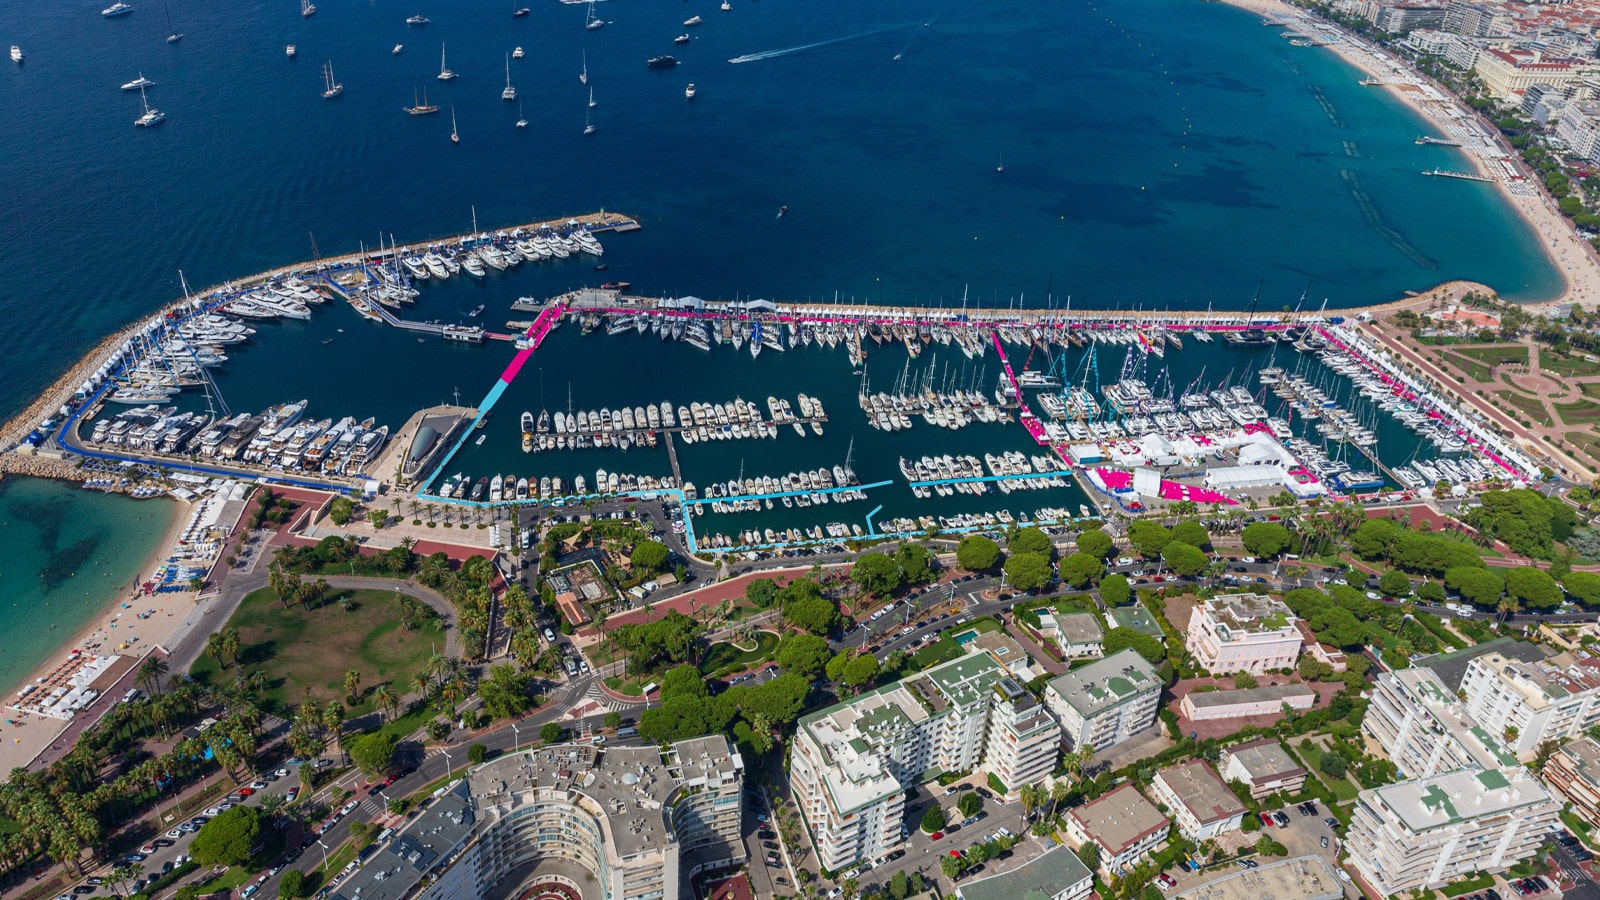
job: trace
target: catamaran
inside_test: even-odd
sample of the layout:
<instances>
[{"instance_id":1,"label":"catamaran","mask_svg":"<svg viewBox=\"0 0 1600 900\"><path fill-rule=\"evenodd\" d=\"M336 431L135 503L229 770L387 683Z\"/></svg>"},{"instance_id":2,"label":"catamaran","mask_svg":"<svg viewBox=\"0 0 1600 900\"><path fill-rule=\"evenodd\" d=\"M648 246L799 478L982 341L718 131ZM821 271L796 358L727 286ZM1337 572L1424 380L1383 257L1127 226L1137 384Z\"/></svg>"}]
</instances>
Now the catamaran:
<instances>
[{"instance_id":1,"label":"catamaran","mask_svg":"<svg viewBox=\"0 0 1600 900\"><path fill-rule=\"evenodd\" d=\"M505 61L506 81L506 85L501 94L503 100L510 101L514 101L517 95L515 87L511 83L509 72L509 56L508 54Z\"/></svg>"},{"instance_id":2,"label":"catamaran","mask_svg":"<svg viewBox=\"0 0 1600 900\"><path fill-rule=\"evenodd\" d=\"M301 11L303 17L309 17L316 12L316 6L308 0L301 0Z\"/></svg>"},{"instance_id":3,"label":"catamaran","mask_svg":"<svg viewBox=\"0 0 1600 900\"><path fill-rule=\"evenodd\" d=\"M445 47L443 43L441 45L441 68L440 72L437 76L438 80L445 81L451 80L457 77L456 73L449 70L446 64Z\"/></svg>"},{"instance_id":4,"label":"catamaran","mask_svg":"<svg viewBox=\"0 0 1600 900\"><path fill-rule=\"evenodd\" d=\"M519 101L519 118L515 124L517 128L527 128L528 122L523 114L522 109L521 101Z\"/></svg>"},{"instance_id":5,"label":"catamaran","mask_svg":"<svg viewBox=\"0 0 1600 900\"><path fill-rule=\"evenodd\" d=\"M140 88L143 113L134 123L139 127L150 127L161 124L165 119L165 114L158 110L148 106L144 88Z\"/></svg>"}]
</instances>

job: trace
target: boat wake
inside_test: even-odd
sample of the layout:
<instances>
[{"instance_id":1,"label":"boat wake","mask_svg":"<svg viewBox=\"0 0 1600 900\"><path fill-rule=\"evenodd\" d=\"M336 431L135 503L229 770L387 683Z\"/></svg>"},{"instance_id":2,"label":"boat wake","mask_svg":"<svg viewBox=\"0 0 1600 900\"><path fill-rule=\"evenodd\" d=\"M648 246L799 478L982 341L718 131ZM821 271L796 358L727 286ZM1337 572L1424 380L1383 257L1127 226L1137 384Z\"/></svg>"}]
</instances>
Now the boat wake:
<instances>
[{"instance_id":1,"label":"boat wake","mask_svg":"<svg viewBox=\"0 0 1600 900\"><path fill-rule=\"evenodd\" d=\"M845 36L788 48L758 52L732 58L728 61L735 64L772 59L825 46L853 40L903 27L903 25L891 25Z\"/></svg>"}]
</instances>

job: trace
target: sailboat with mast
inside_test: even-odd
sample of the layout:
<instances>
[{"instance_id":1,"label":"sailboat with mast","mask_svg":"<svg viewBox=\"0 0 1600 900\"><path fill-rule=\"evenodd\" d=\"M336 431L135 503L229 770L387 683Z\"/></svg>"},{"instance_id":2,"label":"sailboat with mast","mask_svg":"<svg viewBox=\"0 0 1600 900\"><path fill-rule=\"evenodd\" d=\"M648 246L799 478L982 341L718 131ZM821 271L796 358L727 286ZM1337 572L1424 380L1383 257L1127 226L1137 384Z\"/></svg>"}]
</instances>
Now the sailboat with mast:
<instances>
[{"instance_id":1,"label":"sailboat with mast","mask_svg":"<svg viewBox=\"0 0 1600 900\"><path fill-rule=\"evenodd\" d=\"M441 69L437 77L440 81L447 81L455 79L457 75L447 67L446 62L445 49L445 45L441 42Z\"/></svg>"},{"instance_id":2,"label":"sailboat with mast","mask_svg":"<svg viewBox=\"0 0 1600 900\"><path fill-rule=\"evenodd\" d=\"M588 82L586 55L586 48L583 52L583 58L582 67L580 73L580 83L586 85Z\"/></svg>"},{"instance_id":3,"label":"sailboat with mast","mask_svg":"<svg viewBox=\"0 0 1600 900\"><path fill-rule=\"evenodd\" d=\"M592 116L586 110L586 124L583 133L585 135L591 135L595 133L597 129L592 120Z\"/></svg>"},{"instance_id":4,"label":"sailboat with mast","mask_svg":"<svg viewBox=\"0 0 1600 900\"><path fill-rule=\"evenodd\" d=\"M331 64L331 59L324 65L323 70L325 86L322 96L325 99L332 99L338 96L342 93L343 87L342 83L338 83L335 79Z\"/></svg>"},{"instance_id":5,"label":"sailboat with mast","mask_svg":"<svg viewBox=\"0 0 1600 900\"><path fill-rule=\"evenodd\" d=\"M183 34L177 31L173 28L169 10L165 2L163 6L169 33L166 39L167 43L175 43L183 38Z\"/></svg>"},{"instance_id":6,"label":"sailboat with mast","mask_svg":"<svg viewBox=\"0 0 1600 900\"><path fill-rule=\"evenodd\" d=\"M526 128L528 124L524 114L523 114L521 101L519 99L519 118L515 124L517 128Z\"/></svg>"},{"instance_id":7,"label":"sailboat with mast","mask_svg":"<svg viewBox=\"0 0 1600 900\"><path fill-rule=\"evenodd\" d=\"M303 17L309 17L315 13L317 9L315 5L309 0L301 0L301 13Z\"/></svg>"},{"instance_id":8,"label":"sailboat with mast","mask_svg":"<svg viewBox=\"0 0 1600 900\"><path fill-rule=\"evenodd\" d=\"M459 136L457 128L455 112L452 106L452 131L450 137L451 142L455 144L460 144Z\"/></svg>"},{"instance_id":9,"label":"sailboat with mast","mask_svg":"<svg viewBox=\"0 0 1600 900\"><path fill-rule=\"evenodd\" d=\"M414 102L413 106L404 108L410 116L418 116L432 114L439 111L439 107L429 104L426 94L425 88L422 93L422 98L421 102L417 102L415 89L414 92Z\"/></svg>"},{"instance_id":10,"label":"sailboat with mast","mask_svg":"<svg viewBox=\"0 0 1600 900\"><path fill-rule=\"evenodd\" d=\"M594 7L595 5L594 0L590 0L587 18L585 26L587 30L597 30L605 25L605 21L595 15Z\"/></svg>"},{"instance_id":11,"label":"sailboat with mast","mask_svg":"<svg viewBox=\"0 0 1600 900\"><path fill-rule=\"evenodd\" d=\"M515 87L512 85L509 74L509 54L505 59L506 85L502 92L501 96L503 100L510 101L516 100L517 94Z\"/></svg>"},{"instance_id":12,"label":"sailboat with mast","mask_svg":"<svg viewBox=\"0 0 1600 900\"><path fill-rule=\"evenodd\" d=\"M149 107L144 89L142 85L140 89L143 113L134 123L139 127L151 127L161 124L165 119L165 114L156 109Z\"/></svg>"},{"instance_id":13,"label":"sailboat with mast","mask_svg":"<svg viewBox=\"0 0 1600 900\"><path fill-rule=\"evenodd\" d=\"M596 107L596 102L594 98L592 85L589 91L588 108L592 109Z\"/></svg>"}]
</instances>

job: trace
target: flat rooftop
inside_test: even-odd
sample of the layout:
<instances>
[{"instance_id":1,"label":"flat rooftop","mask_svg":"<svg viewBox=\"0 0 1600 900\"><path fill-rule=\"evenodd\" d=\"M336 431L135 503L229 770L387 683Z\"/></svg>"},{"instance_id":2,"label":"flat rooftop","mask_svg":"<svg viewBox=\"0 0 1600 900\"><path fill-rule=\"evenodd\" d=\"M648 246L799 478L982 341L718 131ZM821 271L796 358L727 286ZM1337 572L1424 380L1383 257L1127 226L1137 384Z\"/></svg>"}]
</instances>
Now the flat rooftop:
<instances>
[{"instance_id":1,"label":"flat rooftop","mask_svg":"<svg viewBox=\"0 0 1600 900\"><path fill-rule=\"evenodd\" d=\"M1154 831L1170 828L1170 820L1165 816L1130 783L1126 783L1089 804L1070 810L1068 814L1080 823L1087 834L1094 838L1113 855L1119 854Z\"/></svg>"},{"instance_id":2,"label":"flat rooftop","mask_svg":"<svg viewBox=\"0 0 1600 900\"><path fill-rule=\"evenodd\" d=\"M1373 789L1375 800L1391 811L1413 833L1419 833L1472 819L1511 812L1549 802L1550 796L1542 785L1522 768L1481 770L1460 770L1429 778L1405 781Z\"/></svg>"},{"instance_id":3,"label":"flat rooftop","mask_svg":"<svg viewBox=\"0 0 1600 900\"><path fill-rule=\"evenodd\" d=\"M1202 825L1225 820L1242 814L1247 808L1204 760L1193 760L1159 771L1157 775Z\"/></svg>"},{"instance_id":4,"label":"flat rooftop","mask_svg":"<svg viewBox=\"0 0 1600 900\"><path fill-rule=\"evenodd\" d=\"M404 830L370 857L367 862L328 895L331 900L399 900L409 894L421 879L422 875L468 838L475 824L475 816L466 779L461 779L408 824Z\"/></svg>"},{"instance_id":5,"label":"flat rooftop","mask_svg":"<svg viewBox=\"0 0 1600 900\"><path fill-rule=\"evenodd\" d=\"M1319 856L1309 855L1289 859L1234 873L1188 889L1175 896L1184 900L1302 900L1333 900L1344 897L1343 886L1329 863Z\"/></svg>"},{"instance_id":6,"label":"flat rooftop","mask_svg":"<svg viewBox=\"0 0 1600 900\"><path fill-rule=\"evenodd\" d=\"M1220 637L1225 640L1233 640L1232 635L1267 634L1291 629L1295 618L1291 610L1280 600L1264 595L1252 593L1218 595L1201 605L1215 623Z\"/></svg>"},{"instance_id":7,"label":"flat rooftop","mask_svg":"<svg viewBox=\"0 0 1600 900\"><path fill-rule=\"evenodd\" d=\"M1051 680L1047 686L1086 719L1141 693L1160 690L1163 684L1156 676L1155 670L1137 651L1127 649L1074 669Z\"/></svg>"},{"instance_id":8,"label":"flat rooftop","mask_svg":"<svg viewBox=\"0 0 1600 900\"><path fill-rule=\"evenodd\" d=\"M957 886L955 894L963 900L1047 900L1072 886L1091 880L1093 876L1073 852L1064 847L1058 847L1042 854L1018 868Z\"/></svg>"},{"instance_id":9,"label":"flat rooftop","mask_svg":"<svg viewBox=\"0 0 1600 900\"><path fill-rule=\"evenodd\" d=\"M1056 626L1064 642L1077 644L1101 641L1105 634L1098 618L1092 613L1084 613L1057 614L1055 618Z\"/></svg>"},{"instance_id":10,"label":"flat rooftop","mask_svg":"<svg viewBox=\"0 0 1600 900\"><path fill-rule=\"evenodd\" d=\"M1185 697L1195 708L1200 709L1277 700L1281 701L1304 696L1315 696L1315 691L1300 683L1261 686L1256 688L1192 692Z\"/></svg>"},{"instance_id":11,"label":"flat rooftop","mask_svg":"<svg viewBox=\"0 0 1600 900\"><path fill-rule=\"evenodd\" d=\"M1275 738L1265 738L1224 749L1221 753L1235 757L1253 781L1271 781L1299 774L1305 774L1306 770L1292 759Z\"/></svg>"},{"instance_id":12,"label":"flat rooftop","mask_svg":"<svg viewBox=\"0 0 1600 900\"><path fill-rule=\"evenodd\" d=\"M1544 659L1547 653L1541 646L1509 637L1499 637L1484 643L1463 649L1450 651L1425 657L1416 661L1412 667L1425 667L1434 671L1451 695L1460 688L1468 664L1475 658L1491 653L1498 653L1503 656L1525 662L1532 662Z\"/></svg>"}]
</instances>

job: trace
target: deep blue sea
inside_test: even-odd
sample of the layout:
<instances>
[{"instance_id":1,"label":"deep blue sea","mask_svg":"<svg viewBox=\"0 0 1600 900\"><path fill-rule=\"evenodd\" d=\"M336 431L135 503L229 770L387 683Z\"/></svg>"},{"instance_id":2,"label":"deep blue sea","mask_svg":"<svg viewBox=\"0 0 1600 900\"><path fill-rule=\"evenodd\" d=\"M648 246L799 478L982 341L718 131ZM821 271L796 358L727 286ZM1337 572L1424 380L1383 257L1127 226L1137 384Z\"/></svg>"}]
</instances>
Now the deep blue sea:
<instances>
[{"instance_id":1,"label":"deep blue sea","mask_svg":"<svg viewBox=\"0 0 1600 900\"><path fill-rule=\"evenodd\" d=\"M1455 278L1476 278L1522 300L1552 296L1560 280L1507 207L1484 185L1419 176L1420 169L1461 164L1451 149L1413 145L1424 125L1326 51L1291 47L1249 13L1195 0L1128 0L1121 2L738 0L724 13L715 0L597 3L605 28L585 31L586 6L531 0L532 15L513 19L510 2L325 0L305 19L296 0L165 4L183 40L171 45L161 0L133 0L133 14L105 20L101 0L0 4L0 44L19 43L27 62L0 68L0 240L9 261L0 271L0 375L7 414L108 330L178 295L179 268L195 287L305 258L347 252L391 234L403 242L469 230L474 209L485 228L607 207L638 216L645 230L610 242L609 275L648 293L799 298L838 295L881 302L1026 302L1101 307L1246 307L1261 282L1264 309L1299 301L1355 306ZM582 266L550 267L523 290L543 296L601 278ZM134 129L140 97L117 88L141 73L157 82L148 99L170 117L158 129ZM514 129L519 104L501 101L507 53L520 44L527 57L509 62L529 128ZM415 119L400 111L424 87L441 114ZM597 133L583 136L589 90L578 79L586 52ZM323 101L321 66L330 60L344 94ZM645 58L669 52L684 60L675 71L646 70ZM442 43L458 80L436 81ZM448 142L452 108L463 141ZM737 65L729 59L791 50Z\"/></svg>"},{"instance_id":2,"label":"deep blue sea","mask_svg":"<svg viewBox=\"0 0 1600 900\"><path fill-rule=\"evenodd\" d=\"M513 19L511 1L324 0L304 19L297 0L132 0L131 15L102 18L108 0L0 3L0 45L22 46L22 65L0 61L0 414L11 414L109 331L179 296L178 270L196 287L392 238L406 243L601 209L625 211L643 231L604 238L609 272L577 261L427 287L411 316L457 320L478 303L497 329L519 295L542 297L615 279L648 294L1175 310L1382 302L1448 279L1475 279L1521 301L1553 297L1560 275L1545 261L1536 239L1487 185L1420 176L1423 169L1461 166L1455 150L1414 144L1427 126L1326 51L1291 47L1252 15L1201 0L610 0L594 7L609 24L584 28L588 6L523 0L532 15ZM553 337L510 389L487 430L452 466L476 477L498 472L592 476L594 468L665 474L665 453L636 451L526 458L517 449L516 413L770 395L823 397L832 416L826 436L684 448L685 475L699 483L843 462L852 442L863 479L896 478L895 457L1029 448L1017 428L976 425L958 434L919 425L898 435L874 433L854 407L856 381L840 351L801 350L756 360L724 348L709 357L650 338L579 337L570 326ZM476 404L509 358L509 346L449 347L369 323L330 303L312 322L261 325L254 344L230 349L217 383L235 410L310 397L312 415L373 417L397 427L419 407L453 395ZM1260 353L1191 344L1168 358L1178 391L1203 373L1209 384L1263 365ZM803 523L994 507L962 498L921 510L901 484L875 492L872 501L813 513ZM939 379L978 381L992 391L999 365L941 353ZM141 74L168 121L157 129L135 129L140 96L118 86ZM0 569L55 572L69 555L5 550ZM905 366L903 350L881 347L867 366L874 385L887 390ZM1010 508L1077 504L1078 493L1011 494ZM713 530L803 524L781 510ZM401 110L424 88L440 114L410 118ZM336 100L321 99L323 65L345 86ZM684 61L675 70L647 70L645 59L670 52ZM1412 449L1407 434L1384 431L1398 462ZM520 104L501 101L508 59ZM437 80L442 44L459 79ZM1103 380L1115 380L1121 355L1099 360ZM70 496L28 502L72 509ZM433 20L420 28L404 22L418 12Z\"/></svg>"}]
</instances>

